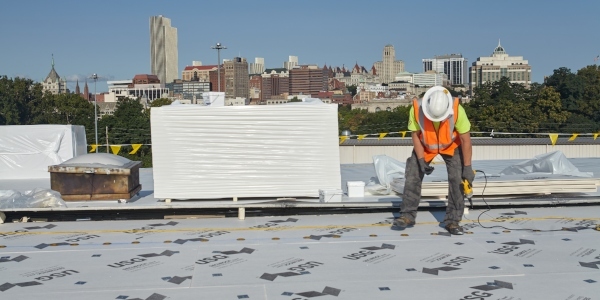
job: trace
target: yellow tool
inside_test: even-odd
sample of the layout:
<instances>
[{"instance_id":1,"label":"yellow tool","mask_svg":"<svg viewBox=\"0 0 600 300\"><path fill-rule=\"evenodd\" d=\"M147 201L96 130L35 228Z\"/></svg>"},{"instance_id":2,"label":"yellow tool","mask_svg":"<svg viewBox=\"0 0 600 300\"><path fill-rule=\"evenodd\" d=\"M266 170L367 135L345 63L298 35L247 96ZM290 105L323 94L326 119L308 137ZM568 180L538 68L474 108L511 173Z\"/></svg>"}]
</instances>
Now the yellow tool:
<instances>
[{"instance_id":1,"label":"yellow tool","mask_svg":"<svg viewBox=\"0 0 600 300\"><path fill-rule=\"evenodd\" d=\"M468 200L470 204L470 207L472 210L473 206L472 199L473 193L473 189L471 184L465 179L462 183L463 187L463 192L465 196Z\"/></svg>"},{"instance_id":2,"label":"yellow tool","mask_svg":"<svg viewBox=\"0 0 600 300\"><path fill-rule=\"evenodd\" d=\"M473 192L473 188L471 184L465 179L462 181L463 191L463 192L465 196L468 200L470 204L470 207L472 210L473 206L472 200ZM476 173L477 171L475 170L472 172Z\"/></svg>"}]
</instances>

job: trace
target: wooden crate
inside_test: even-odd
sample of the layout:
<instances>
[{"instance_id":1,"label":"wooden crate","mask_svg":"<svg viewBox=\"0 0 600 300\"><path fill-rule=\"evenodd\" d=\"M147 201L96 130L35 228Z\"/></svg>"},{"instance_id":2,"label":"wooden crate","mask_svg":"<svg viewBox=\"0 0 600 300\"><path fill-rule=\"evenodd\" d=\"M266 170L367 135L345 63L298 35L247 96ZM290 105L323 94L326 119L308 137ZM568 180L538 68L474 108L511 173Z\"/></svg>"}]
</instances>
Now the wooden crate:
<instances>
[{"instance_id":1,"label":"wooden crate","mask_svg":"<svg viewBox=\"0 0 600 300\"><path fill-rule=\"evenodd\" d=\"M119 167L100 165L83 165L79 166L67 165L57 165L49 166L51 185L51 189L60 192L64 201L99 200L111 200L130 199L141 190L141 185L139 182L139 169L142 163L138 161L131 161Z\"/></svg>"}]
</instances>

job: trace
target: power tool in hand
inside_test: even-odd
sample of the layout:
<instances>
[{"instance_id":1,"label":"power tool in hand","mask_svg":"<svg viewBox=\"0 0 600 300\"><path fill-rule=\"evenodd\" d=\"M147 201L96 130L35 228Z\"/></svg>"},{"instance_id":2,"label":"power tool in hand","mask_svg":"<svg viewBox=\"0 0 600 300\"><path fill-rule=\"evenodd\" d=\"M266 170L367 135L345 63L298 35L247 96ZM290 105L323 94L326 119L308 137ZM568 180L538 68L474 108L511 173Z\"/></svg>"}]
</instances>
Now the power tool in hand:
<instances>
[{"instance_id":1,"label":"power tool in hand","mask_svg":"<svg viewBox=\"0 0 600 300\"><path fill-rule=\"evenodd\" d=\"M463 179L462 184L463 188L463 192L465 196L468 200L470 204L470 207L472 210L473 206L472 200L473 194L473 189L472 184L471 184L467 181L469 180ZM475 170L472 172L476 173L477 171Z\"/></svg>"}]
</instances>

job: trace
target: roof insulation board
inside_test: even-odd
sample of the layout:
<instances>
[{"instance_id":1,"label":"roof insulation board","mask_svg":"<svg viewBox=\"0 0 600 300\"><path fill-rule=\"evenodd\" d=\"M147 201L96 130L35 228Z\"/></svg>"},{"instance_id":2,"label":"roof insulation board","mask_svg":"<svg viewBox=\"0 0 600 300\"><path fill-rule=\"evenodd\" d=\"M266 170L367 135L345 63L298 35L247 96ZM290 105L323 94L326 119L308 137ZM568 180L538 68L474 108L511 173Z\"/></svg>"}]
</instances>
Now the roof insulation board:
<instances>
[{"instance_id":1,"label":"roof insulation board","mask_svg":"<svg viewBox=\"0 0 600 300\"><path fill-rule=\"evenodd\" d=\"M29 223L7 223L0 226L0 297L8 299L81 299L82 295L87 299L313 299L470 299L480 297L488 299L598 299L600 292L600 232L593 229L600 223L600 206L539 208L472 210L462 222L469 234L449 237L439 223L444 218L441 211L420 211L415 227L395 231L390 225L395 215L389 213L265 217L204 219ZM526 228L540 231L520 230Z\"/></svg>"},{"instance_id":2,"label":"roof insulation board","mask_svg":"<svg viewBox=\"0 0 600 300\"><path fill-rule=\"evenodd\" d=\"M204 199L246 197L319 197L319 188L340 188L341 180L337 120L337 106L318 102L313 103L303 102L280 105L225 106L171 105L152 108L151 119L152 149L155 184L154 192L158 198L186 199Z\"/></svg>"}]
</instances>

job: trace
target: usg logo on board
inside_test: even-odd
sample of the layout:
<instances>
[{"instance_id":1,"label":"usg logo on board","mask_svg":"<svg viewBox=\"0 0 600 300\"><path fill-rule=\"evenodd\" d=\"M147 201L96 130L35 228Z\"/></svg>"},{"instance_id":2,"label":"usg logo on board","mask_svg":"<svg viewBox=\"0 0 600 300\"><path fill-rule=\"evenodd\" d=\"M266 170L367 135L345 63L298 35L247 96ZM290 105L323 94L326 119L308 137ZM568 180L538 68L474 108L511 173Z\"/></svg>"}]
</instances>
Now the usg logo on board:
<instances>
[{"instance_id":1,"label":"usg logo on board","mask_svg":"<svg viewBox=\"0 0 600 300\"><path fill-rule=\"evenodd\" d=\"M197 260L195 263L200 265L209 264L221 260L229 258L231 255L242 254L252 254L255 250L253 249L244 247L239 251L219 251L220 254L205 258Z\"/></svg>"},{"instance_id":2,"label":"usg logo on board","mask_svg":"<svg viewBox=\"0 0 600 300\"><path fill-rule=\"evenodd\" d=\"M393 250L395 249L395 245L387 244L382 244L381 247L374 246L361 248L361 249L365 249L354 253L350 254L343 257L345 259L354 260L358 260L376 253L375 251L382 250L386 249Z\"/></svg>"},{"instance_id":3,"label":"usg logo on board","mask_svg":"<svg viewBox=\"0 0 600 300\"><path fill-rule=\"evenodd\" d=\"M263 273L260 278L266 280L273 281L279 276L283 277L287 277L303 275L308 274L308 270L318 267L323 265L323 263L314 261L310 261L287 269L290 272L272 273Z\"/></svg>"},{"instance_id":4,"label":"usg logo on board","mask_svg":"<svg viewBox=\"0 0 600 300\"><path fill-rule=\"evenodd\" d=\"M508 289L513 290L513 284L508 282L494 280L494 282L489 282L486 284L472 287L470 288L476 290L467 295L463 296L460 300L478 300L476 299L482 300L489 297L493 296L492 291L500 289Z\"/></svg>"},{"instance_id":5,"label":"usg logo on board","mask_svg":"<svg viewBox=\"0 0 600 300\"><path fill-rule=\"evenodd\" d=\"M489 253L500 254L507 254L512 252L520 248L519 246L526 245L526 244L535 245L535 242L532 240L523 239L519 239L519 242L508 242L503 243L501 244L506 245L492 251L487 252Z\"/></svg>"}]
</instances>

